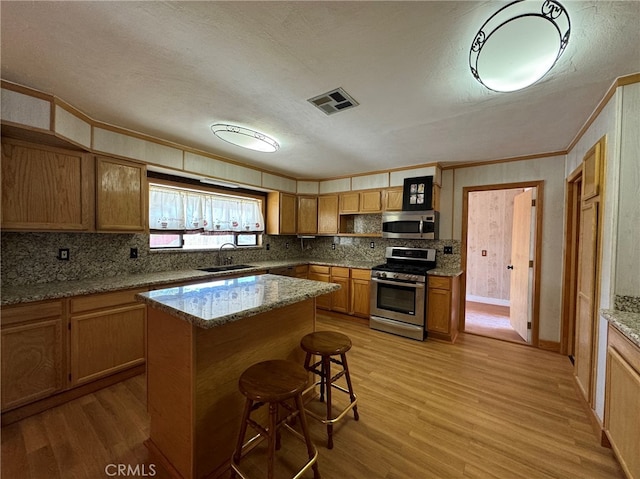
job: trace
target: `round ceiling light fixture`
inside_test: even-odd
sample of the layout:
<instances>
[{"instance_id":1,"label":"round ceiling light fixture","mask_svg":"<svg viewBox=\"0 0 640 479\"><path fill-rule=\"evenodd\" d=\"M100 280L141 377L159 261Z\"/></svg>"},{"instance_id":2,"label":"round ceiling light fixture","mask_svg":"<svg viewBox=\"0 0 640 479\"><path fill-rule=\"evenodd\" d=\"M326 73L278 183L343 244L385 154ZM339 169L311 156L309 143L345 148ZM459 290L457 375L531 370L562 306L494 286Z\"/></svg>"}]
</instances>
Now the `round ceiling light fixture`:
<instances>
[{"instance_id":1,"label":"round ceiling light fixture","mask_svg":"<svg viewBox=\"0 0 640 479\"><path fill-rule=\"evenodd\" d=\"M227 124L218 123L211 126L212 132L219 138L234 145L262 152L274 152L278 150L280 146L276 140L260 132L248 128Z\"/></svg>"},{"instance_id":2,"label":"round ceiling light fixture","mask_svg":"<svg viewBox=\"0 0 640 479\"><path fill-rule=\"evenodd\" d=\"M567 46L570 34L570 20L566 9L557 1L518 0L500 9L485 22L475 36L469 53L469 63L473 76L488 89L499 92L509 92L526 88L541 79L552 68Z\"/></svg>"}]
</instances>

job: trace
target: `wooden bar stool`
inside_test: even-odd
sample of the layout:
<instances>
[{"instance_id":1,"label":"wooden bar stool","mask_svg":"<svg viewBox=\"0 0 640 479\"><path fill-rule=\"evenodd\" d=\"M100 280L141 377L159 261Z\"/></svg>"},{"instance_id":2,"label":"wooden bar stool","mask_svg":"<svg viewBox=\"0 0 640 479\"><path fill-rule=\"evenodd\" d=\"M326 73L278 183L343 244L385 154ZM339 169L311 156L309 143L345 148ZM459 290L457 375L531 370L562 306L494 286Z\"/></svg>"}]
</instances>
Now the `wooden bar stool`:
<instances>
[{"instance_id":1,"label":"wooden bar stool","mask_svg":"<svg viewBox=\"0 0 640 479\"><path fill-rule=\"evenodd\" d=\"M239 468L240 461L252 448L264 439L268 439L268 479L274 479L275 451L280 449L280 428L283 426L306 445L309 460L296 474L293 479L298 478L312 466L314 473L314 479L320 479L317 463L318 452L311 440L302 399L302 394L308 384L308 372L301 366L292 361L280 360L271 360L254 364L243 372L239 380L239 389L246 398L239 437L231 462L232 471L231 478L236 477L236 472L244 479L248 478ZM269 420L266 428L251 419L251 413L267 403L269 410ZM298 416L300 420L302 435L289 425ZM259 433L245 442L247 426L250 426ZM290 413L283 418L279 417L280 405ZM293 406L286 402L293 402Z\"/></svg>"},{"instance_id":2,"label":"wooden bar stool","mask_svg":"<svg viewBox=\"0 0 640 479\"><path fill-rule=\"evenodd\" d=\"M351 339L347 336L338 332L322 331L307 334L302 339L300 345L306 353L305 369L320 376L319 380L305 390L303 394L320 384L320 401L324 401L324 396L326 391L326 414L323 418L306 408L307 413L327 426L328 441L327 445L328 449L333 449L333 424L341 419L353 408L354 418L358 422L359 416L357 409L357 398L353 390L346 357L346 352L350 350L352 346ZM337 416L333 416L332 409L332 392L333 388L348 394L351 402ZM331 376L331 362L343 368L335 375ZM347 389L335 383L343 374L346 380ZM320 360L312 365L312 355L320 356ZM340 356L339 360L332 356Z\"/></svg>"}]
</instances>

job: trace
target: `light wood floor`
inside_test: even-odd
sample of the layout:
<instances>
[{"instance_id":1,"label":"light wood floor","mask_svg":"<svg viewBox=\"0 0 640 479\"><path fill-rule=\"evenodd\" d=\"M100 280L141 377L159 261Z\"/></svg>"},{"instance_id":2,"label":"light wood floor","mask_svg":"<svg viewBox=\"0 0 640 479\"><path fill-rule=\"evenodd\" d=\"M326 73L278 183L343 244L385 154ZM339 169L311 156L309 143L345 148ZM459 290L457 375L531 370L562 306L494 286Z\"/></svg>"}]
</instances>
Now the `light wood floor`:
<instances>
[{"instance_id":1,"label":"light wood floor","mask_svg":"<svg viewBox=\"0 0 640 479\"><path fill-rule=\"evenodd\" d=\"M371 330L364 324L320 315L317 329L339 330L351 336L354 346L348 354L354 387L359 398L360 422L354 422L352 414L336 425L334 450L326 450L323 426L310 419L312 436L320 450L319 465L323 479L425 479L484 478L527 479L546 478L569 479L624 478L610 450L599 446L575 392L568 359L560 355L506 342L461 333L455 345L434 341L418 342ZM104 468L109 464L144 465L148 474L128 477L148 477L151 468L158 479L170 477L148 454L143 444L149 426L145 408L145 376L139 376L2 429L2 477L8 479L39 478L108 478ZM281 470L304 457L298 442L284 433ZM252 469L258 458L244 461Z\"/></svg>"},{"instance_id":2,"label":"light wood floor","mask_svg":"<svg viewBox=\"0 0 640 479\"><path fill-rule=\"evenodd\" d=\"M509 307L467 301L465 304L465 332L519 343L527 343L513 328L510 323L509 316Z\"/></svg>"}]
</instances>

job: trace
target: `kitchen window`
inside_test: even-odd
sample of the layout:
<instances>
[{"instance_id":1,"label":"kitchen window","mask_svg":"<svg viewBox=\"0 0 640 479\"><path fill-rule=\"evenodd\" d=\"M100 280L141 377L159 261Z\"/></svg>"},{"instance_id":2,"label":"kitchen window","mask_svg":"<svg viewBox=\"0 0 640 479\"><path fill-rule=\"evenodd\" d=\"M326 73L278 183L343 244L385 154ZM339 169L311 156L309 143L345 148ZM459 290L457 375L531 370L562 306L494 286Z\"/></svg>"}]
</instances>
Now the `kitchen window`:
<instances>
[{"instance_id":1,"label":"kitchen window","mask_svg":"<svg viewBox=\"0 0 640 479\"><path fill-rule=\"evenodd\" d=\"M232 243L240 247L260 246L264 229L263 204L261 198L241 195L224 194L152 183L149 187L149 210L150 244L151 249L176 249L191 250L216 249L225 243Z\"/></svg>"}]
</instances>

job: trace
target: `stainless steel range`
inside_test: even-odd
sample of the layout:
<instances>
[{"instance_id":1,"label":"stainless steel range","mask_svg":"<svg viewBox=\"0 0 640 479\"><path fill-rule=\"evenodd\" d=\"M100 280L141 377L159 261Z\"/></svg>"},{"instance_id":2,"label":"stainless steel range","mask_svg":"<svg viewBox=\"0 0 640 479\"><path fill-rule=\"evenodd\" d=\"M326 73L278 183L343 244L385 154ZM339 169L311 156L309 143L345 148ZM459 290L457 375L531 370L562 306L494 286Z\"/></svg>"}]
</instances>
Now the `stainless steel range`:
<instances>
[{"instance_id":1,"label":"stainless steel range","mask_svg":"<svg viewBox=\"0 0 640 479\"><path fill-rule=\"evenodd\" d=\"M370 328L379 330L419 340L424 340L426 334L425 330L427 305L426 284L427 271L436 267L436 249L429 249L398 247L387 247L385 253L386 263L373 267L371 274L371 305Z\"/></svg>"}]
</instances>

